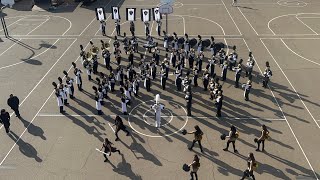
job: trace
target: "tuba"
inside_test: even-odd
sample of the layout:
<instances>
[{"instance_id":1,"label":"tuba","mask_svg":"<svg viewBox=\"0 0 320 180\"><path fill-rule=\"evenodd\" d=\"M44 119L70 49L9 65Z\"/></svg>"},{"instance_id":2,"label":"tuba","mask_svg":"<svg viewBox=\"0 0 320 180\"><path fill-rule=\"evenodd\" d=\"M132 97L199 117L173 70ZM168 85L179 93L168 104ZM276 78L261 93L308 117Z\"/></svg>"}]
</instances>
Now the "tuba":
<instances>
[{"instance_id":1,"label":"tuba","mask_svg":"<svg viewBox=\"0 0 320 180\"><path fill-rule=\"evenodd\" d=\"M87 61L91 61L93 59L93 55L91 51L89 52L87 52L85 56L85 57Z\"/></svg>"},{"instance_id":2,"label":"tuba","mask_svg":"<svg viewBox=\"0 0 320 180\"><path fill-rule=\"evenodd\" d=\"M99 48L95 46L93 46L92 49L90 49L91 54L93 55L97 55L99 51Z\"/></svg>"}]
</instances>

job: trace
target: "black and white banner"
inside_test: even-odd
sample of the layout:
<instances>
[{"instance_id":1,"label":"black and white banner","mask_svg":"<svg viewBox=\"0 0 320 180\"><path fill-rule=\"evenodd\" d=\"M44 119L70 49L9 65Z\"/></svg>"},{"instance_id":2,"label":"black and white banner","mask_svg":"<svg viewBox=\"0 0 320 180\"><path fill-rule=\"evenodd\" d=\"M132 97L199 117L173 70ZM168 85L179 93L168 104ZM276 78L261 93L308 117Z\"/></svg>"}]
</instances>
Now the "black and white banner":
<instances>
[{"instance_id":1,"label":"black and white banner","mask_svg":"<svg viewBox=\"0 0 320 180\"><path fill-rule=\"evenodd\" d=\"M126 8L126 20L129 21L135 21L136 19L136 8Z\"/></svg>"},{"instance_id":2,"label":"black and white banner","mask_svg":"<svg viewBox=\"0 0 320 180\"><path fill-rule=\"evenodd\" d=\"M118 20L121 19L120 16L119 11L119 7L113 6L111 7L112 15L112 19Z\"/></svg>"},{"instance_id":3,"label":"black and white banner","mask_svg":"<svg viewBox=\"0 0 320 180\"><path fill-rule=\"evenodd\" d=\"M159 7L155 7L157 8L152 8L153 16L153 20L156 21L160 21L162 19L162 15L159 11Z\"/></svg>"},{"instance_id":4,"label":"black and white banner","mask_svg":"<svg viewBox=\"0 0 320 180\"><path fill-rule=\"evenodd\" d=\"M96 12L96 16L97 20L101 21L106 20L105 12L103 7L98 7L100 8L95 8Z\"/></svg>"},{"instance_id":5,"label":"black and white banner","mask_svg":"<svg viewBox=\"0 0 320 180\"><path fill-rule=\"evenodd\" d=\"M144 23L145 22L151 21L151 9L141 9L141 19Z\"/></svg>"}]
</instances>

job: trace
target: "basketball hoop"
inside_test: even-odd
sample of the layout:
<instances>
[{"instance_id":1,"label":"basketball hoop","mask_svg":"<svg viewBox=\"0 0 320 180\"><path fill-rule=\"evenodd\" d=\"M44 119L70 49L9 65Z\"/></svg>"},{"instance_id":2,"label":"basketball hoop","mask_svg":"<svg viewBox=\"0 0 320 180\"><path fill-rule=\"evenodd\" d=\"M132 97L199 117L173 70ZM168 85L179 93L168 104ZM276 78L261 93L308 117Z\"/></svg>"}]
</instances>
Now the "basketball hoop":
<instances>
[{"instance_id":1,"label":"basketball hoop","mask_svg":"<svg viewBox=\"0 0 320 180\"><path fill-rule=\"evenodd\" d=\"M159 12L162 14L169 14L173 13L173 7L171 5L167 4L164 4L159 7Z\"/></svg>"}]
</instances>

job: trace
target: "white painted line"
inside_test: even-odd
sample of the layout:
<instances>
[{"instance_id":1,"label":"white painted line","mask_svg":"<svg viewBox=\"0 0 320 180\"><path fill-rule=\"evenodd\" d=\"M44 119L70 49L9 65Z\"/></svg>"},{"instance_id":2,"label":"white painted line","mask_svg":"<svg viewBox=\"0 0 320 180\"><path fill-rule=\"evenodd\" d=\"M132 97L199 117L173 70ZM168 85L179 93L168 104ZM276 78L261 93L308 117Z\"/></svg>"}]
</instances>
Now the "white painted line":
<instances>
[{"instance_id":1,"label":"white painted line","mask_svg":"<svg viewBox=\"0 0 320 180\"><path fill-rule=\"evenodd\" d=\"M213 23L219 26L221 29L223 33L223 37L224 36L226 35L224 30L222 26L218 23L210 19L202 17L197 16L185 15L171 15L171 16L186 17L196 18L208 21ZM181 35L181 36L185 36L183 35L185 34ZM198 36L197 34L196 36ZM238 34L237 36L239 36Z\"/></svg>"},{"instance_id":2,"label":"white painted line","mask_svg":"<svg viewBox=\"0 0 320 180\"><path fill-rule=\"evenodd\" d=\"M25 18L24 17L19 19L7 26L7 28L14 24L15 24L21 20ZM1 29L0 32L4 30L2 29Z\"/></svg>"},{"instance_id":3,"label":"white painted line","mask_svg":"<svg viewBox=\"0 0 320 180\"><path fill-rule=\"evenodd\" d=\"M308 61L317 65L320 65L320 63L315 62L304 57L300 55L294 51L289 47L287 45L283 40L283 39L280 38L280 39L284 45L285 45L288 50L289 50L297 56L298 56L303 59Z\"/></svg>"},{"instance_id":4,"label":"white painted line","mask_svg":"<svg viewBox=\"0 0 320 180\"><path fill-rule=\"evenodd\" d=\"M301 20L301 18L304 19L308 19L311 18L309 19L316 18L314 19L320 18L320 16L318 17L299 17Z\"/></svg>"},{"instance_id":5,"label":"white painted line","mask_svg":"<svg viewBox=\"0 0 320 180\"><path fill-rule=\"evenodd\" d=\"M22 21L43 21L47 19L48 18L44 19L25 19Z\"/></svg>"},{"instance_id":6,"label":"white painted line","mask_svg":"<svg viewBox=\"0 0 320 180\"><path fill-rule=\"evenodd\" d=\"M50 19L49 18L47 19L41 23L31 31L27 34L25 35L28 35L32 33L34 31L41 26L46 22Z\"/></svg>"},{"instance_id":7,"label":"white painted line","mask_svg":"<svg viewBox=\"0 0 320 180\"><path fill-rule=\"evenodd\" d=\"M21 138L35 119L39 113L45 105L50 98L54 91L53 90L50 96L49 96L40 108L36 114L29 123L28 125L22 133L14 144L9 151L5 156L0 163L0 167L1 166L13 149L17 143ZM29 94L29 96L42 81L50 72L60 60L70 48L77 40L76 38L72 43L57 60L47 72L38 83L32 90Z\"/></svg>"},{"instance_id":8,"label":"white painted line","mask_svg":"<svg viewBox=\"0 0 320 180\"><path fill-rule=\"evenodd\" d=\"M115 133L115 131L111 124L109 122L108 124L114 133Z\"/></svg>"},{"instance_id":9,"label":"white painted line","mask_svg":"<svg viewBox=\"0 0 320 180\"><path fill-rule=\"evenodd\" d=\"M279 38L273 37L275 38L259 38L263 40L266 39L283 39L290 40L294 39L303 40L311 40L320 39L320 38L315 38L311 37L313 38L309 37L311 38L297 37L298 38L294 37L286 38L281 37L283 38L277 37Z\"/></svg>"},{"instance_id":10,"label":"white painted line","mask_svg":"<svg viewBox=\"0 0 320 180\"><path fill-rule=\"evenodd\" d=\"M240 30L234 20L226 6L223 0L220 1L223 3L223 4L225 8L231 19L235 25L237 29L241 36L242 34Z\"/></svg>"},{"instance_id":11,"label":"white painted line","mask_svg":"<svg viewBox=\"0 0 320 180\"><path fill-rule=\"evenodd\" d=\"M153 20L150 30L150 36L152 36L152 33L155 20L154 22Z\"/></svg>"},{"instance_id":12,"label":"white painted line","mask_svg":"<svg viewBox=\"0 0 320 180\"><path fill-rule=\"evenodd\" d=\"M317 180L319 179L310 162L303 149L292 128L284 114L283 115L285 118L289 128L293 135L296 141L304 156L306 160L314 175ZM293 87L287 77L282 70L278 63L277 63L275 59L267 47L261 39L260 40L268 52L282 72L287 79L291 86ZM297 94L299 98L301 97Z\"/></svg>"},{"instance_id":13,"label":"white painted line","mask_svg":"<svg viewBox=\"0 0 320 180\"><path fill-rule=\"evenodd\" d=\"M5 52L6 52L11 49L11 48L17 44L18 43L14 43L14 44L10 46L10 47L0 54L1 57ZM19 42L21 39L18 39Z\"/></svg>"},{"instance_id":14,"label":"white painted line","mask_svg":"<svg viewBox=\"0 0 320 180\"><path fill-rule=\"evenodd\" d=\"M101 153L109 156L110 154L111 153L106 153L97 148L95 150Z\"/></svg>"},{"instance_id":15,"label":"white painted line","mask_svg":"<svg viewBox=\"0 0 320 180\"><path fill-rule=\"evenodd\" d=\"M114 117L118 116L123 117L128 117L143 118L141 117L150 118L154 118L154 115L149 116L145 115L124 115L120 114L118 115L104 115L86 114L75 114L69 115L71 114L66 115L60 114L38 114L37 117ZM222 119L239 120L258 120L277 121L284 121L287 119L281 118L274 118L256 117L221 117ZM214 119L218 117L214 116L189 116L183 115L179 116L175 115L166 116L168 115L163 115L162 118L177 118L181 117L183 118L187 117L191 118L208 119Z\"/></svg>"},{"instance_id":16,"label":"white painted line","mask_svg":"<svg viewBox=\"0 0 320 180\"><path fill-rule=\"evenodd\" d=\"M156 7L158 5L147 4L142 5L140 4L136 4L132 5L128 4L129 5L125 4L127 5L122 5L122 7L136 7L134 6L138 7L142 7L140 6L145 7L150 7L148 6L152 7ZM222 5L224 4L183 4L183 6L217 6ZM175 8L174 5L173 8ZM159 5L161 4L157 4Z\"/></svg>"},{"instance_id":17,"label":"white painted line","mask_svg":"<svg viewBox=\"0 0 320 180\"><path fill-rule=\"evenodd\" d=\"M290 80L289 80L287 76L282 69L276 60L267 47L261 39L260 40L270 55L277 65L280 70L287 80L291 87L294 91L297 96L300 100L305 108L308 112L309 114L316 124L318 128L320 128L319 124L317 122L314 117L309 110L302 99L299 94L295 88L292 84Z\"/></svg>"},{"instance_id":18,"label":"white painted line","mask_svg":"<svg viewBox=\"0 0 320 180\"><path fill-rule=\"evenodd\" d=\"M296 19L302 23L303 24L309 29L316 35L317 35L319 34L315 31L309 26L302 21L298 16L299 15L296 15Z\"/></svg>"},{"instance_id":19,"label":"white painted line","mask_svg":"<svg viewBox=\"0 0 320 180\"><path fill-rule=\"evenodd\" d=\"M30 58L31 59L23 60L25 61L20 61L20 62L5 66L1 67L0 66L0 70L11 67L17 65L24 63L41 55L45 53L53 47L60 39L57 39L51 46L42 52L35 56ZM30 92L27 97L31 94ZM15 44L17 44L16 42Z\"/></svg>"},{"instance_id":20,"label":"white painted line","mask_svg":"<svg viewBox=\"0 0 320 180\"><path fill-rule=\"evenodd\" d=\"M256 34L256 35L260 36L259 35L255 29L246 17L243 13L239 7L237 7L240 12L242 15L246 20Z\"/></svg>"}]
</instances>

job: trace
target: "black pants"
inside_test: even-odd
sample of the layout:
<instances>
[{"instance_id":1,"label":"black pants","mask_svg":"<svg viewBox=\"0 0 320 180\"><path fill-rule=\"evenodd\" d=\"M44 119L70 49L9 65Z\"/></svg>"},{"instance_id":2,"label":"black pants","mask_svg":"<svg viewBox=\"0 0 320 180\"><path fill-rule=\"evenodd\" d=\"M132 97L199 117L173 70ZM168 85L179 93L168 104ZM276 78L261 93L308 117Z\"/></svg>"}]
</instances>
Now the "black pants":
<instances>
[{"instance_id":1,"label":"black pants","mask_svg":"<svg viewBox=\"0 0 320 180\"><path fill-rule=\"evenodd\" d=\"M240 73L239 76L237 73L236 77L235 86L237 89L239 86Z\"/></svg>"},{"instance_id":2,"label":"black pants","mask_svg":"<svg viewBox=\"0 0 320 180\"><path fill-rule=\"evenodd\" d=\"M64 113L63 106L60 106L59 109L60 109L60 113Z\"/></svg>"},{"instance_id":3,"label":"black pants","mask_svg":"<svg viewBox=\"0 0 320 180\"><path fill-rule=\"evenodd\" d=\"M201 143L201 140L193 140L191 147L189 149L191 150L194 146L195 143L198 142L201 152L203 151Z\"/></svg>"},{"instance_id":4,"label":"black pants","mask_svg":"<svg viewBox=\"0 0 320 180\"><path fill-rule=\"evenodd\" d=\"M221 107L217 107L217 111L216 115L217 117L221 117Z\"/></svg>"},{"instance_id":5,"label":"black pants","mask_svg":"<svg viewBox=\"0 0 320 180\"><path fill-rule=\"evenodd\" d=\"M131 31L132 36L136 35L135 34L135 32L133 31Z\"/></svg>"},{"instance_id":6,"label":"black pants","mask_svg":"<svg viewBox=\"0 0 320 180\"><path fill-rule=\"evenodd\" d=\"M121 34L120 30L120 26L118 24L116 27L117 36L120 36Z\"/></svg>"},{"instance_id":7,"label":"black pants","mask_svg":"<svg viewBox=\"0 0 320 180\"><path fill-rule=\"evenodd\" d=\"M195 175L195 179L198 180L197 172L192 172L191 170L190 175L192 180L194 179L194 176L192 175Z\"/></svg>"},{"instance_id":8,"label":"black pants","mask_svg":"<svg viewBox=\"0 0 320 180\"><path fill-rule=\"evenodd\" d=\"M249 93L251 92L247 91L245 93L245 100L248 101L249 101Z\"/></svg>"},{"instance_id":9,"label":"black pants","mask_svg":"<svg viewBox=\"0 0 320 180\"><path fill-rule=\"evenodd\" d=\"M82 91L82 82L79 83L81 84L77 84L78 90L81 91Z\"/></svg>"},{"instance_id":10,"label":"black pants","mask_svg":"<svg viewBox=\"0 0 320 180\"><path fill-rule=\"evenodd\" d=\"M102 35L105 36L106 34L105 30L105 26L102 26Z\"/></svg>"},{"instance_id":11,"label":"black pants","mask_svg":"<svg viewBox=\"0 0 320 180\"><path fill-rule=\"evenodd\" d=\"M262 151L264 151L264 146L265 140L261 140L259 141L258 139L257 143L258 145L257 149L261 148L260 147L260 143L262 143Z\"/></svg>"},{"instance_id":12,"label":"black pants","mask_svg":"<svg viewBox=\"0 0 320 180\"><path fill-rule=\"evenodd\" d=\"M15 113L17 117L20 117L19 108L16 108L12 109Z\"/></svg>"},{"instance_id":13,"label":"black pants","mask_svg":"<svg viewBox=\"0 0 320 180\"><path fill-rule=\"evenodd\" d=\"M5 129L6 133L9 133L10 131L10 123L8 124L4 124Z\"/></svg>"},{"instance_id":14,"label":"black pants","mask_svg":"<svg viewBox=\"0 0 320 180\"><path fill-rule=\"evenodd\" d=\"M191 116L191 103L188 103L187 106L187 116Z\"/></svg>"},{"instance_id":15,"label":"black pants","mask_svg":"<svg viewBox=\"0 0 320 180\"><path fill-rule=\"evenodd\" d=\"M127 135L129 135L129 131L125 129L127 128L124 126L119 126L121 127L117 127L115 133L117 139L119 139L118 134L119 131L121 130L127 133Z\"/></svg>"},{"instance_id":16,"label":"black pants","mask_svg":"<svg viewBox=\"0 0 320 180\"><path fill-rule=\"evenodd\" d=\"M266 88L268 84L269 80L269 78L264 78L263 83L263 87L265 87Z\"/></svg>"},{"instance_id":17,"label":"black pants","mask_svg":"<svg viewBox=\"0 0 320 180\"><path fill-rule=\"evenodd\" d=\"M245 170L243 173L243 175L241 179L242 180L246 179L244 178L246 177L250 177L251 176L253 180L255 180L255 176L253 175L253 171Z\"/></svg>"},{"instance_id":18,"label":"black pants","mask_svg":"<svg viewBox=\"0 0 320 180\"><path fill-rule=\"evenodd\" d=\"M229 140L227 141L227 145L226 149L230 148L229 147L229 144L232 143L234 151L236 151L235 145L235 141L231 141Z\"/></svg>"}]
</instances>

